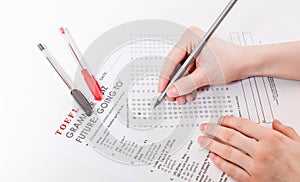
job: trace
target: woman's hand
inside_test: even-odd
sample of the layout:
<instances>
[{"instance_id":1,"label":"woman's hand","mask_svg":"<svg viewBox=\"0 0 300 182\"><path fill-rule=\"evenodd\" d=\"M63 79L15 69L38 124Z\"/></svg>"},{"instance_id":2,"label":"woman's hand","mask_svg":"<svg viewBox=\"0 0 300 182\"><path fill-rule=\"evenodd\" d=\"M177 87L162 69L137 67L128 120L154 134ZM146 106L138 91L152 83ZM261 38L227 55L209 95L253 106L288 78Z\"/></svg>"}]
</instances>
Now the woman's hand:
<instances>
[{"instance_id":1,"label":"woman's hand","mask_svg":"<svg viewBox=\"0 0 300 182\"><path fill-rule=\"evenodd\" d=\"M200 54L196 59L194 63L189 66L185 75L185 76L175 82L167 91L167 99L170 101L176 101L180 104L184 104L188 101L192 101L196 96L196 90L201 87L211 85L225 84L237 80L243 79L252 76L269 76L288 79L300 80L300 73L299 69L300 65L300 41L276 44L252 46L239 46L217 38L212 37L208 42ZM173 73L192 51L196 46L204 35L203 31L195 27L188 28L177 44L172 49L166 58L164 66L159 77L158 91L161 92L165 89Z\"/></svg>"},{"instance_id":2,"label":"woman's hand","mask_svg":"<svg viewBox=\"0 0 300 182\"><path fill-rule=\"evenodd\" d=\"M188 68L185 76L175 82L173 86L171 86L167 92L167 100L172 101L176 100L180 104L184 104L188 101L192 101L196 95L196 90L200 87L211 85L223 84L249 77L251 72L247 71L252 68L248 59L245 59L246 51L243 47L235 45L217 38L211 38L195 61ZM165 89L173 73L192 51L204 35L203 31L195 27L188 28L177 44L171 50L167 57L159 78L158 91L161 92Z\"/></svg>"},{"instance_id":3,"label":"woman's hand","mask_svg":"<svg viewBox=\"0 0 300 182\"><path fill-rule=\"evenodd\" d=\"M300 138L293 128L281 124L278 120L274 120L272 125L273 129L265 128L247 119L225 116L220 121L219 125L208 123L200 125L200 131L209 136L200 136L198 139L199 144L211 152L210 157L214 164L232 178L238 181L273 181L287 181L291 182L300 180Z\"/></svg>"}]
</instances>

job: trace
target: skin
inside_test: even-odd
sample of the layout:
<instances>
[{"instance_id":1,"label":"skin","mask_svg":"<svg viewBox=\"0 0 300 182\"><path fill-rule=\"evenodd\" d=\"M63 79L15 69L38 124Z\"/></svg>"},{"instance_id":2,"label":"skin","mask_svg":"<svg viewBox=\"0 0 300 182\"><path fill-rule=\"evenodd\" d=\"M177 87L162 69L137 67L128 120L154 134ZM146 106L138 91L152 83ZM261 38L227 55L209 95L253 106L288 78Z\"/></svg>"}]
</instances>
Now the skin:
<instances>
[{"instance_id":1,"label":"skin","mask_svg":"<svg viewBox=\"0 0 300 182\"><path fill-rule=\"evenodd\" d=\"M215 137L213 138L202 136L198 137L198 143L203 147L210 151L210 157L214 164L229 176L238 181L287 181L291 182L300 180L300 138L293 128L281 124L278 120L274 120L272 124L272 129L263 127L247 119L225 116L222 120L219 125L206 123L201 125L200 129L203 133Z\"/></svg>"},{"instance_id":2,"label":"skin","mask_svg":"<svg viewBox=\"0 0 300 182\"><path fill-rule=\"evenodd\" d=\"M200 127L200 131L207 135L198 137L198 143L211 152L210 157L214 164L232 178L238 181L299 181L300 177L300 137L293 128L286 126L277 120L273 121L271 129L263 127L247 119L226 116L221 118L219 124L204 123ZM169 88L166 99L170 101L176 101L180 104L185 104L186 102L193 101L196 96L195 89L210 85L224 84L254 76L269 76L287 79L300 80L300 41L268 45L242 47L217 38L212 38L208 43L210 58L200 54L194 63L189 67L186 76L191 82L176 83ZM174 46L166 58L175 64L179 64L190 53L194 46L205 33L196 27L190 27L182 37L178 44ZM160 75L159 80L158 91L162 92L168 83L169 77L165 77L171 73L164 73L174 71L166 69ZM222 79L214 79L218 70L222 71ZM185 87L185 93L181 94L177 91ZM207 64L213 62L212 66Z\"/></svg>"}]
</instances>

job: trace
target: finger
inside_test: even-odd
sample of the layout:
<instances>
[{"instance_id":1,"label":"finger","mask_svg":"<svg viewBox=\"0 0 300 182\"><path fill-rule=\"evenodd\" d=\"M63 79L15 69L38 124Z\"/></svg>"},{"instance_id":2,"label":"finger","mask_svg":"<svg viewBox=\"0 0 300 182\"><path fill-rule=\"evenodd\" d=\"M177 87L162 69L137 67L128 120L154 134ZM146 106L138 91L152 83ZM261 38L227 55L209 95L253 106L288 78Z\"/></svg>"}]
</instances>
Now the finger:
<instances>
[{"instance_id":1,"label":"finger","mask_svg":"<svg viewBox=\"0 0 300 182\"><path fill-rule=\"evenodd\" d=\"M210 138L206 136L202 136L198 137L198 142L201 146L214 153L215 153L225 159L241 167L246 170L246 169L251 168L252 165L253 167L253 161L250 156L249 156L237 149L229 145L224 144L220 142Z\"/></svg>"},{"instance_id":2,"label":"finger","mask_svg":"<svg viewBox=\"0 0 300 182\"><path fill-rule=\"evenodd\" d=\"M179 40L176 44L171 50L167 56L167 59L172 60L177 64L181 63L187 55L187 54L191 53L198 43L202 38L205 34L206 33L196 27L189 27L189 28L185 30L185 31Z\"/></svg>"},{"instance_id":3,"label":"finger","mask_svg":"<svg viewBox=\"0 0 300 182\"><path fill-rule=\"evenodd\" d=\"M188 102L192 102L194 99L195 101L195 99L197 96L197 90L195 90L190 94L186 95L186 99Z\"/></svg>"},{"instance_id":4,"label":"finger","mask_svg":"<svg viewBox=\"0 0 300 182\"><path fill-rule=\"evenodd\" d=\"M254 146L258 143L257 142L250 138L244 135L237 131L226 127L222 127L222 126L210 123L200 124L200 129L203 133L213 137L215 137L225 143L229 144L234 147L239 149L245 153L247 153L251 156L255 151L253 151Z\"/></svg>"},{"instance_id":5,"label":"finger","mask_svg":"<svg viewBox=\"0 0 300 182\"><path fill-rule=\"evenodd\" d=\"M172 102L176 100L176 98L171 98L166 96L166 98L165 96L166 100Z\"/></svg>"},{"instance_id":6,"label":"finger","mask_svg":"<svg viewBox=\"0 0 300 182\"><path fill-rule=\"evenodd\" d=\"M272 128L277 131L294 140L299 141L300 141L300 138L296 131L291 127L289 126L283 125L279 120L275 119L272 124Z\"/></svg>"},{"instance_id":7,"label":"finger","mask_svg":"<svg viewBox=\"0 0 300 182\"><path fill-rule=\"evenodd\" d=\"M215 165L221 170L223 171L229 176L237 181L250 181L250 176L247 172L236 165L229 162L214 153L211 153L210 156L210 158Z\"/></svg>"},{"instance_id":8,"label":"finger","mask_svg":"<svg viewBox=\"0 0 300 182\"><path fill-rule=\"evenodd\" d=\"M166 58L162 69L159 76L158 85L158 91L161 92L164 90L168 83L175 70L178 70L178 64L174 61L167 58Z\"/></svg>"},{"instance_id":9,"label":"finger","mask_svg":"<svg viewBox=\"0 0 300 182\"><path fill-rule=\"evenodd\" d=\"M185 58L187 54L186 49L186 45L180 45L183 43L177 43L177 44L173 46L171 50L166 57L168 61L169 60L170 60L177 64L178 64ZM183 35L182 39L186 39ZM186 40L187 42L190 40Z\"/></svg>"},{"instance_id":10,"label":"finger","mask_svg":"<svg viewBox=\"0 0 300 182\"><path fill-rule=\"evenodd\" d=\"M179 105L183 105L187 102L191 102L191 101L195 100L195 99L197 95L197 91L196 90L191 93L187 95L181 96L174 98L176 97L170 97L166 96L166 100L170 101L172 102L176 100L177 101Z\"/></svg>"},{"instance_id":11,"label":"finger","mask_svg":"<svg viewBox=\"0 0 300 182\"><path fill-rule=\"evenodd\" d=\"M179 79L168 89L167 94L170 97L177 97L179 96L188 94L200 87L204 86L208 84L208 81L206 76L204 72L201 67L198 67L195 71L188 75Z\"/></svg>"},{"instance_id":12,"label":"finger","mask_svg":"<svg viewBox=\"0 0 300 182\"><path fill-rule=\"evenodd\" d=\"M225 126L229 128L235 129L235 130L240 132L245 135L251 138L253 138L257 140L263 139L267 130L267 129L262 126L261 126L254 122L247 119L242 118L238 118L231 116L225 116L220 119L220 125Z\"/></svg>"},{"instance_id":13,"label":"finger","mask_svg":"<svg viewBox=\"0 0 300 182\"><path fill-rule=\"evenodd\" d=\"M166 93L168 93L166 95L168 96L166 97L175 98L180 96L178 91L176 87L175 88L174 84L172 84L169 89L168 89Z\"/></svg>"},{"instance_id":14,"label":"finger","mask_svg":"<svg viewBox=\"0 0 300 182\"><path fill-rule=\"evenodd\" d=\"M186 103L186 99L185 96L180 96L176 98L177 103L180 105L184 105Z\"/></svg>"},{"instance_id":15,"label":"finger","mask_svg":"<svg viewBox=\"0 0 300 182\"><path fill-rule=\"evenodd\" d=\"M184 33L183 35L177 43L178 46L184 48L187 52L189 54L191 53L194 48L195 48L202 38L204 35L206 33L196 27L189 27Z\"/></svg>"},{"instance_id":16,"label":"finger","mask_svg":"<svg viewBox=\"0 0 300 182\"><path fill-rule=\"evenodd\" d=\"M177 88L173 85L171 85L167 92L167 96L165 97L172 98L176 98L180 96L181 96L178 92ZM197 94L197 90L193 90L192 92L185 95L181 95L184 96L185 96L187 101L191 102L192 101L196 98Z\"/></svg>"},{"instance_id":17,"label":"finger","mask_svg":"<svg viewBox=\"0 0 300 182\"><path fill-rule=\"evenodd\" d=\"M169 81L169 79L165 77L161 76L159 76L158 91L159 93L163 92L164 89L167 85Z\"/></svg>"},{"instance_id":18,"label":"finger","mask_svg":"<svg viewBox=\"0 0 300 182\"><path fill-rule=\"evenodd\" d=\"M178 68L179 63L183 60L186 55L186 50L182 48L177 45L175 45L171 50L167 56L164 63L162 70L161 70L159 78L158 91L161 92L164 90L168 83L175 70L179 69Z\"/></svg>"}]
</instances>

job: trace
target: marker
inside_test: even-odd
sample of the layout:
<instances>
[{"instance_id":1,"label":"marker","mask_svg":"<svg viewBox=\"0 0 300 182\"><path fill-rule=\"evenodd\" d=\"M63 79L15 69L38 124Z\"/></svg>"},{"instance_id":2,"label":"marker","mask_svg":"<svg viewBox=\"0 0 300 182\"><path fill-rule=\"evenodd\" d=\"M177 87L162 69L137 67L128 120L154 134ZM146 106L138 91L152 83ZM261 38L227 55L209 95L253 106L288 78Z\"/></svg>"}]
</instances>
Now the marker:
<instances>
[{"instance_id":1,"label":"marker","mask_svg":"<svg viewBox=\"0 0 300 182\"><path fill-rule=\"evenodd\" d=\"M70 78L63 69L58 63L54 57L46 47L45 45L39 44L38 43L38 47L41 52L42 50L42 52L46 58L58 74L71 91L71 94L77 103L82 109L86 114L87 116L91 116L93 112L93 110L89 102L86 98L81 92L80 90L76 89L75 85L71 80Z\"/></svg>"},{"instance_id":2,"label":"marker","mask_svg":"<svg viewBox=\"0 0 300 182\"><path fill-rule=\"evenodd\" d=\"M171 79L168 84L164 90L159 96L157 99L155 105L154 103L154 108L160 104L162 102L166 95L167 91L175 81L182 77L190 63L194 61L201 52L212 35L227 15L238 0L231 0L227 5L225 8L217 18L210 28L201 40L197 46L188 57L180 68L174 75Z\"/></svg>"},{"instance_id":3,"label":"marker","mask_svg":"<svg viewBox=\"0 0 300 182\"><path fill-rule=\"evenodd\" d=\"M79 65L81 69L81 72L88 87L91 92L96 100L100 101L103 97L103 94L101 88L99 84L93 75L89 72L87 68L83 63L83 58L80 52L78 47L76 46L75 42L72 37L67 28L60 28L59 30L64 39L65 43L66 43L68 48L73 56L73 57L75 60Z\"/></svg>"}]
</instances>

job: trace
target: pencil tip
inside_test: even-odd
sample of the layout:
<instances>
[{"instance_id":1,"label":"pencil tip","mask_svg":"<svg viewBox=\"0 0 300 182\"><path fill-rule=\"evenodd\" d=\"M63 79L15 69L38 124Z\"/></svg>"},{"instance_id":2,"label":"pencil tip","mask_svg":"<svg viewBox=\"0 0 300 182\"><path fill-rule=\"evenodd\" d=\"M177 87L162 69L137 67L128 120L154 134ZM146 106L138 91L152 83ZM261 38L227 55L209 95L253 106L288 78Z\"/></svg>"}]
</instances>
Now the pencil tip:
<instances>
[{"instance_id":1,"label":"pencil tip","mask_svg":"<svg viewBox=\"0 0 300 182\"><path fill-rule=\"evenodd\" d=\"M159 105L160 101L158 100L156 100L156 103L154 105L153 109L154 109Z\"/></svg>"}]
</instances>

